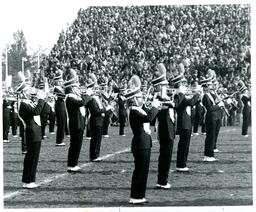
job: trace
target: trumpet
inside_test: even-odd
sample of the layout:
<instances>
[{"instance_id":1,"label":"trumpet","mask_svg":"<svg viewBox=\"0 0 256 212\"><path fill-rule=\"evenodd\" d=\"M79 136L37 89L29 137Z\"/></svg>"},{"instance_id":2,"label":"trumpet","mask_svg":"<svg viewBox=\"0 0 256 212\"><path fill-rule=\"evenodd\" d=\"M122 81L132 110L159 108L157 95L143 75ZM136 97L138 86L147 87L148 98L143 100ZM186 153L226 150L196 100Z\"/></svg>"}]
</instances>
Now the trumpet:
<instances>
[{"instance_id":1,"label":"trumpet","mask_svg":"<svg viewBox=\"0 0 256 212\"><path fill-rule=\"evenodd\" d=\"M184 94L187 95L194 95L194 94L203 92L202 88L201 87L199 88L188 88L186 93ZM179 89L177 88L167 88L167 92L171 94L174 94L179 93Z\"/></svg>"}]
</instances>

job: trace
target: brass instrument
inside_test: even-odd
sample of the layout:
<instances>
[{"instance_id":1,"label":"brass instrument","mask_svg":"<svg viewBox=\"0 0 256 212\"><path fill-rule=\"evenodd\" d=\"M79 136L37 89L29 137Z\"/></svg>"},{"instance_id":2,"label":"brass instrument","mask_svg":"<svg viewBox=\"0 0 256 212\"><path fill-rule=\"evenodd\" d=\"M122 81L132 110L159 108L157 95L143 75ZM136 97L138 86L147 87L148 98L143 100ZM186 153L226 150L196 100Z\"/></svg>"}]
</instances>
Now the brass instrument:
<instances>
[{"instance_id":1,"label":"brass instrument","mask_svg":"<svg viewBox=\"0 0 256 212\"><path fill-rule=\"evenodd\" d=\"M218 104L219 102L223 102L225 100L219 96L216 91L215 89L214 92L214 93L217 99ZM230 115L226 107L224 106L226 105L222 106L221 107L221 108L229 118Z\"/></svg>"}]
</instances>

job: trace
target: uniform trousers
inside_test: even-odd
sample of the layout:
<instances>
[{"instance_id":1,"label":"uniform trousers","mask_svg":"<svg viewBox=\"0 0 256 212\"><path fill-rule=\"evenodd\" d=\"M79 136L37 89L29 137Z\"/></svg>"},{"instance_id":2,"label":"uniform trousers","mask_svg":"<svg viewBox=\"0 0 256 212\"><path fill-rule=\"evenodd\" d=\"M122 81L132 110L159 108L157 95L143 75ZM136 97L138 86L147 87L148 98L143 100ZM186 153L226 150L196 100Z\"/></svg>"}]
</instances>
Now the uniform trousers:
<instances>
[{"instance_id":1,"label":"uniform trousers","mask_svg":"<svg viewBox=\"0 0 256 212\"><path fill-rule=\"evenodd\" d=\"M13 112L11 116L11 121L12 131L12 135L17 135L18 121L18 114L14 112Z\"/></svg>"},{"instance_id":2,"label":"uniform trousers","mask_svg":"<svg viewBox=\"0 0 256 212\"><path fill-rule=\"evenodd\" d=\"M20 121L19 125L20 127L20 132L21 142L21 146L22 152L28 151L27 150L27 145L25 137L25 132L23 123Z\"/></svg>"},{"instance_id":3,"label":"uniform trousers","mask_svg":"<svg viewBox=\"0 0 256 212\"><path fill-rule=\"evenodd\" d=\"M250 122L250 112L243 112L243 116L242 129L242 135L247 135L248 133L248 129Z\"/></svg>"},{"instance_id":4,"label":"uniform trousers","mask_svg":"<svg viewBox=\"0 0 256 212\"><path fill-rule=\"evenodd\" d=\"M201 132L204 133L205 131L204 115L202 114L200 114L196 113L194 122L193 127L193 133L198 133L198 129L200 125L201 127Z\"/></svg>"},{"instance_id":5,"label":"uniform trousers","mask_svg":"<svg viewBox=\"0 0 256 212\"><path fill-rule=\"evenodd\" d=\"M45 133L45 129L47 125L48 117L46 116L41 116L41 129L42 139L44 139Z\"/></svg>"},{"instance_id":6,"label":"uniform trousers","mask_svg":"<svg viewBox=\"0 0 256 212\"><path fill-rule=\"evenodd\" d=\"M89 118L87 123L86 130L86 137L91 137L91 131L90 126L90 122Z\"/></svg>"},{"instance_id":7,"label":"uniform trousers","mask_svg":"<svg viewBox=\"0 0 256 212\"><path fill-rule=\"evenodd\" d=\"M196 133L198 132L198 128L200 123L200 118L199 120L200 116L199 118L196 114L193 127L193 132Z\"/></svg>"},{"instance_id":8,"label":"uniform trousers","mask_svg":"<svg viewBox=\"0 0 256 212\"><path fill-rule=\"evenodd\" d=\"M217 141L219 133L221 126L221 124L222 120L220 119L219 118L216 122L216 129L215 136L214 145L214 149L217 149Z\"/></svg>"},{"instance_id":9,"label":"uniform trousers","mask_svg":"<svg viewBox=\"0 0 256 212\"><path fill-rule=\"evenodd\" d=\"M135 149L134 148L133 153L135 168L133 172L132 178L131 189L131 198L140 199L144 198L145 196L147 182L149 166L150 161L151 149Z\"/></svg>"},{"instance_id":10,"label":"uniform trousers","mask_svg":"<svg viewBox=\"0 0 256 212\"><path fill-rule=\"evenodd\" d=\"M124 135L124 131L126 118L125 116L119 116L119 124L120 122L119 131L119 135Z\"/></svg>"},{"instance_id":11,"label":"uniform trousers","mask_svg":"<svg viewBox=\"0 0 256 212\"><path fill-rule=\"evenodd\" d=\"M80 153L82 145L83 137L84 130L78 129L72 129L72 127L70 127L70 145L68 153L68 167L74 167L78 164L78 160Z\"/></svg>"},{"instance_id":12,"label":"uniform trousers","mask_svg":"<svg viewBox=\"0 0 256 212\"><path fill-rule=\"evenodd\" d=\"M49 115L49 132L51 132L49 133L54 132L55 120L55 112L51 111Z\"/></svg>"},{"instance_id":13,"label":"uniform trousers","mask_svg":"<svg viewBox=\"0 0 256 212\"><path fill-rule=\"evenodd\" d=\"M92 160L98 158L100 154L101 143L102 139L103 127L101 126L91 126L91 132L90 149L90 159Z\"/></svg>"},{"instance_id":14,"label":"uniform trousers","mask_svg":"<svg viewBox=\"0 0 256 212\"><path fill-rule=\"evenodd\" d=\"M3 140L8 140L8 136L10 125L10 121L9 117L4 117L3 120Z\"/></svg>"},{"instance_id":15,"label":"uniform trousers","mask_svg":"<svg viewBox=\"0 0 256 212\"><path fill-rule=\"evenodd\" d=\"M108 130L110 122L110 118L111 112L106 111L108 112L105 113L105 115L103 123L103 135L108 135Z\"/></svg>"},{"instance_id":16,"label":"uniform trousers","mask_svg":"<svg viewBox=\"0 0 256 212\"><path fill-rule=\"evenodd\" d=\"M160 140L160 152L158 160L158 184L162 185L166 185L168 181L169 169L170 169L172 154L173 150L173 146L174 140L168 139L166 140Z\"/></svg>"},{"instance_id":17,"label":"uniform trousers","mask_svg":"<svg viewBox=\"0 0 256 212\"><path fill-rule=\"evenodd\" d=\"M217 124L217 120L208 120L206 123L206 133L205 144L204 155L210 157L214 157L214 148L216 137L215 139L217 132L216 134Z\"/></svg>"},{"instance_id":18,"label":"uniform trousers","mask_svg":"<svg viewBox=\"0 0 256 212\"><path fill-rule=\"evenodd\" d=\"M42 124L41 127L42 140L43 138L44 140L45 132L46 125Z\"/></svg>"},{"instance_id":19,"label":"uniform trousers","mask_svg":"<svg viewBox=\"0 0 256 212\"><path fill-rule=\"evenodd\" d=\"M39 155L41 147L41 141L36 141L38 142L28 142L27 145L27 152L24 159L24 165L22 178L22 182L24 183L28 183L35 182L36 178L36 173L39 157Z\"/></svg>"},{"instance_id":20,"label":"uniform trousers","mask_svg":"<svg viewBox=\"0 0 256 212\"><path fill-rule=\"evenodd\" d=\"M179 130L179 141L178 145L177 158L176 167L178 168L182 168L186 167L186 164L189 150L191 135L191 130L187 129L181 129L183 130Z\"/></svg>"},{"instance_id":21,"label":"uniform trousers","mask_svg":"<svg viewBox=\"0 0 256 212\"><path fill-rule=\"evenodd\" d=\"M65 123L65 131L66 135L70 135L70 131L66 120Z\"/></svg>"},{"instance_id":22,"label":"uniform trousers","mask_svg":"<svg viewBox=\"0 0 256 212\"><path fill-rule=\"evenodd\" d=\"M56 143L58 144L62 143L64 138L64 135L66 127L66 123L65 119L63 120L62 118L61 120L57 120L57 128Z\"/></svg>"}]
</instances>

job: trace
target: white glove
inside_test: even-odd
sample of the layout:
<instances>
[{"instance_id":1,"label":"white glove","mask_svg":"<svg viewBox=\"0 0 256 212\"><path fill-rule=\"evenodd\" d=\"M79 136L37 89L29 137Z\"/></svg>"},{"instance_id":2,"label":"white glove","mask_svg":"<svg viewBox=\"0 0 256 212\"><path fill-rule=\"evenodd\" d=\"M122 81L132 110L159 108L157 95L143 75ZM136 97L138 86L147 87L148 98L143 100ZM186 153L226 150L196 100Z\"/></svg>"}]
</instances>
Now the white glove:
<instances>
[{"instance_id":1,"label":"white glove","mask_svg":"<svg viewBox=\"0 0 256 212\"><path fill-rule=\"evenodd\" d=\"M92 88L88 88L85 93L87 94L85 95L91 96L94 92Z\"/></svg>"},{"instance_id":2,"label":"white glove","mask_svg":"<svg viewBox=\"0 0 256 212\"><path fill-rule=\"evenodd\" d=\"M45 99L46 97L46 93L44 92L45 91L39 90L37 94L37 98L40 99Z\"/></svg>"},{"instance_id":3,"label":"white glove","mask_svg":"<svg viewBox=\"0 0 256 212\"><path fill-rule=\"evenodd\" d=\"M162 108L161 107L161 103L158 99L154 99L152 103L152 106L158 109Z\"/></svg>"},{"instance_id":4,"label":"white glove","mask_svg":"<svg viewBox=\"0 0 256 212\"><path fill-rule=\"evenodd\" d=\"M224 107L224 105L223 101L222 101L218 103L219 108L220 107Z\"/></svg>"},{"instance_id":5,"label":"white glove","mask_svg":"<svg viewBox=\"0 0 256 212\"><path fill-rule=\"evenodd\" d=\"M232 102L232 100L233 99L229 98L226 100L227 104L231 104Z\"/></svg>"},{"instance_id":6,"label":"white glove","mask_svg":"<svg viewBox=\"0 0 256 212\"><path fill-rule=\"evenodd\" d=\"M106 107L106 111L111 110L114 108L110 105L109 105Z\"/></svg>"}]
</instances>

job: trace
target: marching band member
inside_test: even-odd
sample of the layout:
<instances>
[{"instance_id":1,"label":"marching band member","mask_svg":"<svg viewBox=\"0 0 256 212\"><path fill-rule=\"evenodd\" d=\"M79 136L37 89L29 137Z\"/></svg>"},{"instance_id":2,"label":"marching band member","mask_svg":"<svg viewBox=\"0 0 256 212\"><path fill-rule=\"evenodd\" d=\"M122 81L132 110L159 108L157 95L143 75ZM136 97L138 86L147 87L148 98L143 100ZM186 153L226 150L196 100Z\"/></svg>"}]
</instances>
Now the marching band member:
<instances>
[{"instance_id":1,"label":"marching band member","mask_svg":"<svg viewBox=\"0 0 256 212\"><path fill-rule=\"evenodd\" d=\"M89 77L87 80L88 84L87 85L87 89L91 90L93 92L92 96L91 101L88 102L88 106L90 113L90 122L89 120L91 137L90 142L90 160L93 162L98 162L102 160L99 158L101 145L103 129L103 123L106 110L110 110L110 106L107 106L107 108L104 108L102 102L99 95L95 92L95 88L97 87L97 79L95 75L91 73L90 75L89 73Z\"/></svg>"},{"instance_id":2,"label":"marching band member","mask_svg":"<svg viewBox=\"0 0 256 212\"><path fill-rule=\"evenodd\" d=\"M99 79L99 85L101 89L101 94L102 102L105 108L109 105L110 94L107 93L108 83L108 79L106 77L102 77L100 78ZM110 117L112 112L110 109L106 111L105 114L103 122L103 137L107 138L109 137L108 132L108 130L110 122Z\"/></svg>"},{"instance_id":3,"label":"marching band member","mask_svg":"<svg viewBox=\"0 0 256 212\"><path fill-rule=\"evenodd\" d=\"M243 114L242 130L242 134L244 137L248 137L248 128L250 123L251 109L251 97L248 89L242 81L241 80L238 84L239 88L240 97L243 104L242 114Z\"/></svg>"},{"instance_id":4,"label":"marching band member","mask_svg":"<svg viewBox=\"0 0 256 212\"><path fill-rule=\"evenodd\" d=\"M65 144L63 141L65 133L65 131L67 127L67 119L66 108L64 100L65 98L65 94L61 86L55 86L53 92L53 94L55 94L57 98L55 102L55 114L57 126L56 139L56 146L65 146Z\"/></svg>"},{"instance_id":5,"label":"marching band member","mask_svg":"<svg viewBox=\"0 0 256 212\"><path fill-rule=\"evenodd\" d=\"M49 120L49 133L51 134L55 134L54 130L55 122L55 116L56 118L55 111L55 100L53 96L50 96L49 99L48 103L50 107ZM57 89L61 89L62 91L63 81L63 71L59 69L58 68L55 72L53 80L54 84L53 93L56 86L57 86ZM65 92L63 90L62 94ZM64 98L65 98L65 94L64 93ZM57 93L56 96L58 97Z\"/></svg>"},{"instance_id":6,"label":"marching band member","mask_svg":"<svg viewBox=\"0 0 256 212\"><path fill-rule=\"evenodd\" d=\"M183 64L179 64L179 71L178 75L177 75L172 78L172 82L174 86L174 88L178 88L178 92L174 95L175 108L177 113L177 133L179 136L179 140L177 154L176 170L182 172L186 172L190 170L187 166L187 160L188 156L191 137L192 130L191 115L191 109L195 104L199 102L199 98L200 96L198 93L194 94L192 98L190 98L186 97L187 89L187 81L184 76L184 72L185 70Z\"/></svg>"},{"instance_id":7,"label":"marching band member","mask_svg":"<svg viewBox=\"0 0 256 212\"><path fill-rule=\"evenodd\" d=\"M210 162L216 161L217 160L214 156L214 147L217 137L216 139L217 133L217 125L219 113L220 107L224 106L224 103L221 101L216 103L216 95L215 95L211 92L213 76L209 73L208 73L205 78L201 79L201 84L204 90L204 95L202 101L203 104L206 109L205 124L206 122L206 134L205 143L204 156L203 161Z\"/></svg>"},{"instance_id":8,"label":"marching band member","mask_svg":"<svg viewBox=\"0 0 256 212\"><path fill-rule=\"evenodd\" d=\"M79 85L77 75L74 69L70 69L66 77L66 80L63 85L65 89L66 98L65 103L69 120L68 124L70 132L70 144L68 152L68 172L77 172L81 169L78 165L78 161L82 145L83 137L85 126L85 107L91 99L88 95L82 95L78 89Z\"/></svg>"},{"instance_id":9,"label":"marching band member","mask_svg":"<svg viewBox=\"0 0 256 212\"><path fill-rule=\"evenodd\" d=\"M57 88L61 87L61 89L64 93L65 96L65 91L63 89L63 71L59 69L58 69L55 74L54 80L55 86L59 87ZM67 119L66 117L65 129L65 133L68 138L70 137L70 133L67 121ZM67 113L66 116L67 117Z\"/></svg>"},{"instance_id":10,"label":"marching band member","mask_svg":"<svg viewBox=\"0 0 256 212\"><path fill-rule=\"evenodd\" d=\"M158 108L160 107L160 101L156 99L152 102L152 109L146 112L143 107L143 97L142 93L140 89L141 84L140 80L138 76L134 75L130 80L128 84L128 88L125 94L126 99L128 104L130 108L129 118L130 124L133 134L131 149L134 159L135 168L133 172L131 187L131 193L129 203L134 204L140 204L146 202L145 196L148 174L149 167L152 142L150 128L150 122L154 119L158 112Z\"/></svg>"},{"instance_id":11,"label":"marching band member","mask_svg":"<svg viewBox=\"0 0 256 212\"><path fill-rule=\"evenodd\" d=\"M221 108L218 110L216 110L217 114L216 127L216 131L214 145L214 152L216 153L220 151L217 148L217 140L221 126L222 121L224 114L222 109ZM217 95L218 86L218 80L217 82L216 77L215 77L212 79L212 83L211 92L213 96L216 95ZM217 75L212 75L215 76L216 76Z\"/></svg>"},{"instance_id":12,"label":"marching band member","mask_svg":"<svg viewBox=\"0 0 256 212\"><path fill-rule=\"evenodd\" d=\"M42 138L43 139L44 139L48 136L45 135L45 129L47 125L48 121L51 108L47 101L45 101L43 108L43 109L40 115L41 121ZM41 79L40 83L39 81L39 89L40 89L44 90L45 86L45 84L44 79Z\"/></svg>"},{"instance_id":13,"label":"marching band member","mask_svg":"<svg viewBox=\"0 0 256 212\"><path fill-rule=\"evenodd\" d=\"M158 160L158 173L157 188L168 189L172 186L168 183L168 179L169 171L171 163L175 133L175 127L174 108L174 104L169 104L167 105L163 105L162 108L157 115L157 121L158 125L157 128L158 136L160 147L160 152ZM157 77L152 80L152 83L156 91L159 93L158 98L162 101L170 101L170 97L168 97L166 92L168 83L166 79L166 70L165 65L161 63L157 65Z\"/></svg>"},{"instance_id":14,"label":"marching band member","mask_svg":"<svg viewBox=\"0 0 256 212\"><path fill-rule=\"evenodd\" d=\"M8 143L9 142L8 135L10 127L11 119L11 106L9 101L7 100L6 95L7 94L3 94L3 106L2 104L3 108L3 141L4 143Z\"/></svg>"},{"instance_id":15,"label":"marching band member","mask_svg":"<svg viewBox=\"0 0 256 212\"><path fill-rule=\"evenodd\" d=\"M17 88L16 91L21 99L18 99L18 113L19 117L23 123L25 131L25 137L27 148L27 152L24 159L23 175L22 176L23 188L33 189L39 186L35 183L36 177L36 173L41 145L41 126L40 115L42 111L45 101L45 93L42 91L36 91L27 84L26 84L24 75L20 71L18 74L21 80L21 82ZM33 103L30 99L32 91L37 92L37 97L38 101Z\"/></svg>"},{"instance_id":16,"label":"marching band member","mask_svg":"<svg viewBox=\"0 0 256 212\"><path fill-rule=\"evenodd\" d=\"M63 146L67 145L63 142L64 138L65 132L67 136L68 135L70 134L68 129L66 108L65 101L65 93L62 87L63 87L63 71L59 69L57 70L56 70L54 78L54 86L53 93L55 96L56 97L54 107L56 122L57 126L56 137L56 142L55 146Z\"/></svg>"},{"instance_id":17,"label":"marching band member","mask_svg":"<svg viewBox=\"0 0 256 212\"><path fill-rule=\"evenodd\" d=\"M205 124L204 119L205 109L202 104L202 98L200 98L200 101L194 106L195 108L195 116L193 128L193 135L199 135L198 129L200 125L201 127L201 133L204 134L205 132ZM201 87L200 86L196 80L194 83L194 87L192 88L197 89L199 88L197 87Z\"/></svg>"}]
</instances>

